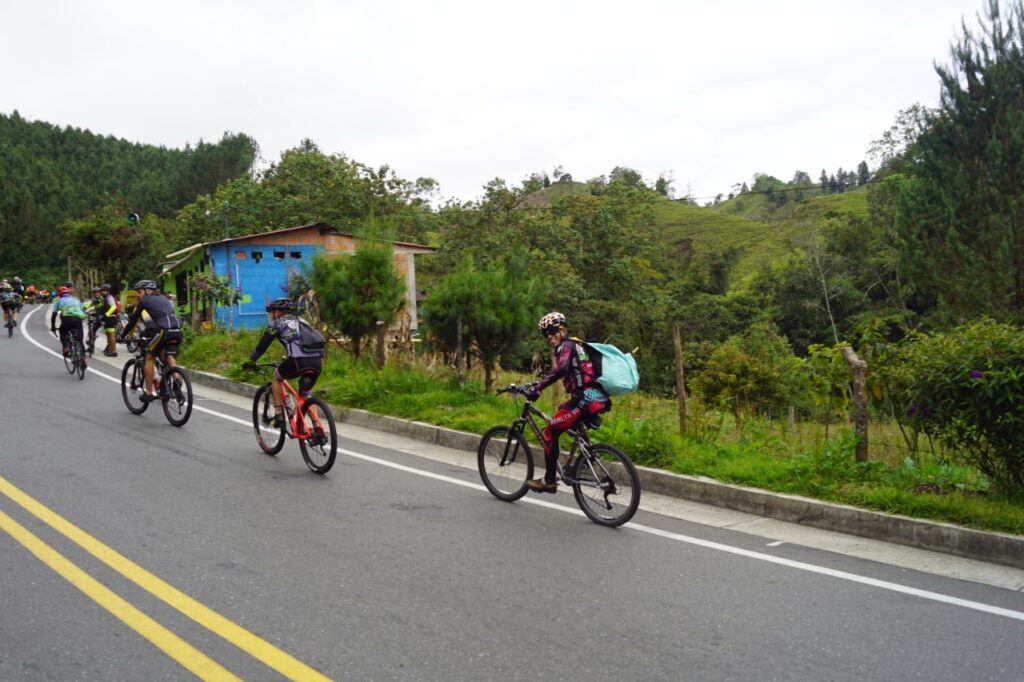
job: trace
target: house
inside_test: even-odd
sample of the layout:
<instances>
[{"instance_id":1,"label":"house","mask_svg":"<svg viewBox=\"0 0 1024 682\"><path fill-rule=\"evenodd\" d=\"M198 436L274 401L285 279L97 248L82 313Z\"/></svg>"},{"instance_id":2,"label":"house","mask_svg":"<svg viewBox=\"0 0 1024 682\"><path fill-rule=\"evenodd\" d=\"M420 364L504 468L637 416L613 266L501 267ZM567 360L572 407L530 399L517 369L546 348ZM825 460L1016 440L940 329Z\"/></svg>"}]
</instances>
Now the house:
<instances>
[{"instance_id":1,"label":"house","mask_svg":"<svg viewBox=\"0 0 1024 682\"><path fill-rule=\"evenodd\" d=\"M191 313L188 288L189 279L200 272L227 278L241 294L234 306L218 305L214 311L198 310L199 318L237 327L259 328L266 324L265 304L274 299L287 296L289 280L297 274L303 273L314 255L321 252L331 255L353 254L357 246L355 236L341 233L327 223L316 223L194 245L167 255L161 276L164 291L175 294L179 312L186 316ZM415 272L415 256L433 253L437 250L426 246L402 242L391 242L397 271L406 279L406 311L413 331L418 327Z\"/></svg>"}]
</instances>

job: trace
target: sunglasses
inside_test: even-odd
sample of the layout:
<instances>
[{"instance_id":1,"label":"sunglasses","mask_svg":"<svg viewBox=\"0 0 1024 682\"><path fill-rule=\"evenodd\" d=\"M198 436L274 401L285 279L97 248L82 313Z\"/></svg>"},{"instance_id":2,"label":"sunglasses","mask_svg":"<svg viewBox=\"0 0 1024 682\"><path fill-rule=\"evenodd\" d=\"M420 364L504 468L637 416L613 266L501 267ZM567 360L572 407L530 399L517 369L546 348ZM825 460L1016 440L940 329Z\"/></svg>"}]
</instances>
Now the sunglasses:
<instances>
[{"instance_id":1,"label":"sunglasses","mask_svg":"<svg viewBox=\"0 0 1024 682\"><path fill-rule=\"evenodd\" d=\"M541 332L542 337L546 338L556 334L560 331L561 327L558 325L554 325L542 331Z\"/></svg>"}]
</instances>

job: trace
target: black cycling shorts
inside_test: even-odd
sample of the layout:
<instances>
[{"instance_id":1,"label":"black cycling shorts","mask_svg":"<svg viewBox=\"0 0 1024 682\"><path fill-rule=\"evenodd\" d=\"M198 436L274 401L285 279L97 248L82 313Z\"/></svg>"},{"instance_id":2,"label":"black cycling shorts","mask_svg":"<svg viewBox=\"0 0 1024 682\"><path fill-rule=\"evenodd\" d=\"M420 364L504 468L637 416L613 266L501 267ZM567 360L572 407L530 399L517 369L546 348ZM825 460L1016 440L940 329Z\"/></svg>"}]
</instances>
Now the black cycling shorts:
<instances>
[{"instance_id":1,"label":"black cycling shorts","mask_svg":"<svg viewBox=\"0 0 1024 682\"><path fill-rule=\"evenodd\" d=\"M299 391L310 391L315 384L322 369L322 357L287 357L278 367L275 371L276 378L283 380L300 376Z\"/></svg>"},{"instance_id":2,"label":"black cycling shorts","mask_svg":"<svg viewBox=\"0 0 1024 682\"><path fill-rule=\"evenodd\" d=\"M173 330L157 329L154 333L142 335L148 353L153 356L159 355L162 351L169 355L176 355L179 345L183 338L180 330Z\"/></svg>"}]
</instances>

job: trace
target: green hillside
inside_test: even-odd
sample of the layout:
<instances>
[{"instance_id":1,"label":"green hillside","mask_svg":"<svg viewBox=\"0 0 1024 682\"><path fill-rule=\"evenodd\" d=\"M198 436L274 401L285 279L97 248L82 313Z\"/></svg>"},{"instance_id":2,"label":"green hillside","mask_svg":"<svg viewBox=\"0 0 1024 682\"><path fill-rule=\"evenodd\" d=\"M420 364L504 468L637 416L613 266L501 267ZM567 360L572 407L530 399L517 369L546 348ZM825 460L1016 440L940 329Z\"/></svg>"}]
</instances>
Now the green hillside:
<instances>
[{"instance_id":1,"label":"green hillside","mask_svg":"<svg viewBox=\"0 0 1024 682\"><path fill-rule=\"evenodd\" d=\"M731 253L734 264L730 279L730 290L743 289L763 265L778 267L793 253L799 251L812 232L822 229L832 215L863 215L867 213L866 192L860 191L816 197L800 203L790 202L779 209L771 210L764 198L756 195L746 197L759 206L765 221L757 221L736 215L724 214L714 208L704 208L667 200L656 202L654 209L667 257L685 265L688 259L700 260Z\"/></svg>"}]
</instances>

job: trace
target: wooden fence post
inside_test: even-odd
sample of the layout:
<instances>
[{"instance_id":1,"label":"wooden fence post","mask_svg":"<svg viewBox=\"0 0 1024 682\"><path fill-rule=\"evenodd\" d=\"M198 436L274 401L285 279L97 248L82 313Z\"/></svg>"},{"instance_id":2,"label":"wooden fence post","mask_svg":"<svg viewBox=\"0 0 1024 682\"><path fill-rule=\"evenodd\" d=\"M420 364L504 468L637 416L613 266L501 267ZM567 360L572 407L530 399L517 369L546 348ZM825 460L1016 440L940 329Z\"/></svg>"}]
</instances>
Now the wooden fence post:
<instances>
[{"instance_id":1,"label":"wooden fence post","mask_svg":"<svg viewBox=\"0 0 1024 682\"><path fill-rule=\"evenodd\" d=\"M687 433L687 421L686 396L680 332L679 324L673 325L673 338L675 357L676 379L676 385L678 401L679 419L679 423L680 433Z\"/></svg>"},{"instance_id":2,"label":"wooden fence post","mask_svg":"<svg viewBox=\"0 0 1024 682\"><path fill-rule=\"evenodd\" d=\"M462 318L458 317L456 327L456 366L457 376L460 386L464 386L466 379L466 369L464 352L462 347L463 339L463 325Z\"/></svg>"},{"instance_id":3,"label":"wooden fence post","mask_svg":"<svg viewBox=\"0 0 1024 682\"><path fill-rule=\"evenodd\" d=\"M851 347L842 347L841 352L851 368L853 391L853 402L854 424L855 431L859 438L856 448L856 461L863 462L868 461L868 423L866 377L866 371L867 363L859 357Z\"/></svg>"},{"instance_id":4,"label":"wooden fence post","mask_svg":"<svg viewBox=\"0 0 1024 682\"><path fill-rule=\"evenodd\" d=\"M376 365L379 369L384 367L385 363L386 327L385 322L378 320L376 323L376 343L375 345Z\"/></svg>"}]
</instances>

